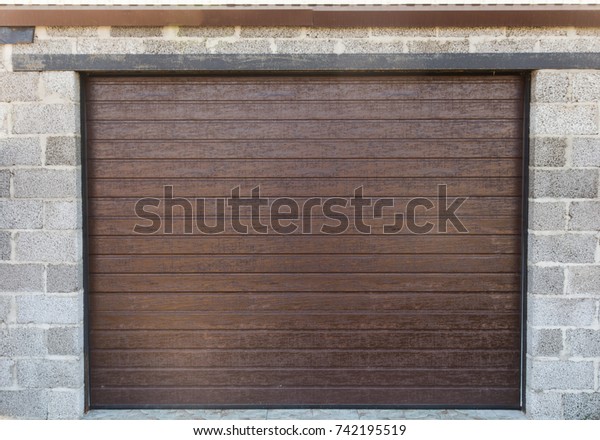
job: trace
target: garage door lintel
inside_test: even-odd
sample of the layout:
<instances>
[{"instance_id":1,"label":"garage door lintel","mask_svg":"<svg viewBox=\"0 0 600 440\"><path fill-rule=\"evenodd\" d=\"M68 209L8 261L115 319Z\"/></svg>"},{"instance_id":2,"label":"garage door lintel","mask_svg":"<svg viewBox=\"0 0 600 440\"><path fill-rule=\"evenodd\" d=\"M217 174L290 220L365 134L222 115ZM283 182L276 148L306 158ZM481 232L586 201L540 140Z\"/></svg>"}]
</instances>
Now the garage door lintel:
<instances>
[{"instance_id":1,"label":"garage door lintel","mask_svg":"<svg viewBox=\"0 0 600 440\"><path fill-rule=\"evenodd\" d=\"M61 54L18 54L13 56L13 71L68 71L91 72L209 72L319 72L333 71L350 72L437 71L527 71L543 69L600 69L600 57L595 53L560 53L517 53L513 54L499 53L464 54L265 54L214 54L168 55L81 54L77 55Z\"/></svg>"}]
</instances>

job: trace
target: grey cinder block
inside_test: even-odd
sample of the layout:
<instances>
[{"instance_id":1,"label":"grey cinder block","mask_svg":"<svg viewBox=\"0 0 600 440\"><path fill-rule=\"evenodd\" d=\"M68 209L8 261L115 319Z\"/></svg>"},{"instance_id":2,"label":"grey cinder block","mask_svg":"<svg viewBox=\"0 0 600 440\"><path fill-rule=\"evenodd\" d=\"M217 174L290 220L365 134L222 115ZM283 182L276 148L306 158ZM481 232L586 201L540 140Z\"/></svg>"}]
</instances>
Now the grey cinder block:
<instances>
[{"instance_id":1,"label":"grey cinder block","mask_svg":"<svg viewBox=\"0 0 600 440\"><path fill-rule=\"evenodd\" d=\"M78 419L82 417L84 410L84 391L82 387L78 389L70 390L47 390L48 414L48 419Z\"/></svg>"},{"instance_id":2,"label":"grey cinder block","mask_svg":"<svg viewBox=\"0 0 600 440\"><path fill-rule=\"evenodd\" d=\"M81 228L82 222L82 218L81 203L78 201L51 201L45 202L44 217L44 227L47 229L57 229L62 230L77 229Z\"/></svg>"},{"instance_id":3,"label":"grey cinder block","mask_svg":"<svg viewBox=\"0 0 600 440\"><path fill-rule=\"evenodd\" d=\"M595 231L600 230L600 201L575 201L570 203L569 218L570 216L569 225L569 230L586 231Z\"/></svg>"},{"instance_id":4,"label":"grey cinder block","mask_svg":"<svg viewBox=\"0 0 600 440\"><path fill-rule=\"evenodd\" d=\"M594 169L543 170L535 169L530 173L531 180L530 183L530 197L569 198L594 198L598 196L598 170Z\"/></svg>"},{"instance_id":5,"label":"grey cinder block","mask_svg":"<svg viewBox=\"0 0 600 440\"><path fill-rule=\"evenodd\" d=\"M81 195L80 176L75 168L58 170L48 169L16 169L13 180L15 197L22 198L79 198Z\"/></svg>"},{"instance_id":6,"label":"grey cinder block","mask_svg":"<svg viewBox=\"0 0 600 440\"><path fill-rule=\"evenodd\" d=\"M39 295L21 295L16 298L16 317L18 323L51 324L79 324L83 316L82 303L80 296L69 296L65 297L59 296L50 296L41 294Z\"/></svg>"},{"instance_id":7,"label":"grey cinder block","mask_svg":"<svg viewBox=\"0 0 600 440\"><path fill-rule=\"evenodd\" d=\"M58 292L63 293L79 291L82 287L82 269L80 264L66 265L63 264L59 265L48 265L47 270L47 292Z\"/></svg>"},{"instance_id":8,"label":"grey cinder block","mask_svg":"<svg viewBox=\"0 0 600 440\"><path fill-rule=\"evenodd\" d=\"M43 282L44 266L41 264L12 264L0 263L0 292L39 292L43 290Z\"/></svg>"},{"instance_id":9,"label":"grey cinder block","mask_svg":"<svg viewBox=\"0 0 600 440\"><path fill-rule=\"evenodd\" d=\"M529 299L528 304L528 323L533 326L566 326L583 327L592 325L595 319L596 311L596 305L594 300L590 299L582 299L550 297L541 297L537 296Z\"/></svg>"},{"instance_id":10,"label":"grey cinder block","mask_svg":"<svg viewBox=\"0 0 600 440\"><path fill-rule=\"evenodd\" d=\"M592 393L565 394L563 397L564 415L564 419L589 420L600 420L600 392L596 392Z\"/></svg>"},{"instance_id":11,"label":"grey cinder block","mask_svg":"<svg viewBox=\"0 0 600 440\"><path fill-rule=\"evenodd\" d=\"M163 32L163 27L146 27L124 26L112 26L110 29L110 36L120 38L133 38L156 37L161 37Z\"/></svg>"},{"instance_id":12,"label":"grey cinder block","mask_svg":"<svg viewBox=\"0 0 600 440\"><path fill-rule=\"evenodd\" d=\"M15 243L15 247L16 259L22 261L33 261L59 263L62 262L73 262L78 261L81 257L81 248L80 237L78 233L74 231L23 231L16 234Z\"/></svg>"},{"instance_id":13,"label":"grey cinder block","mask_svg":"<svg viewBox=\"0 0 600 440\"><path fill-rule=\"evenodd\" d=\"M572 73L572 78L573 100L583 102L600 101L600 72L594 71L579 71Z\"/></svg>"},{"instance_id":14,"label":"grey cinder block","mask_svg":"<svg viewBox=\"0 0 600 440\"><path fill-rule=\"evenodd\" d=\"M40 74L35 72L0 72L0 102L25 101L36 101L38 98L38 87Z\"/></svg>"},{"instance_id":15,"label":"grey cinder block","mask_svg":"<svg viewBox=\"0 0 600 440\"><path fill-rule=\"evenodd\" d=\"M9 197L10 195L10 182L11 172L8 170L0 170L0 198Z\"/></svg>"},{"instance_id":16,"label":"grey cinder block","mask_svg":"<svg viewBox=\"0 0 600 440\"><path fill-rule=\"evenodd\" d=\"M0 415L22 419L46 419L48 414L48 407L46 393L42 390L37 389L33 390L4 390L0 391Z\"/></svg>"},{"instance_id":17,"label":"grey cinder block","mask_svg":"<svg viewBox=\"0 0 600 440\"><path fill-rule=\"evenodd\" d=\"M600 357L600 330L590 329L568 329L566 335L566 342L572 356L591 357Z\"/></svg>"},{"instance_id":18,"label":"grey cinder block","mask_svg":"<svg viewBox=\"0 0 600 440\"><path fill-rule=\"evenodd\" d=\"M537 167L561 167L565 165L566 159L567 139L563 137L535 137L530 140L530 165Z\"/></svg>"},{"instance_id":19,"label":"grey cinder block","mask_svg":"<svg viewBox=\"0 0 600 440\"><path fill-rule=\"evenodd\" d=\"M529 203L529 218L530 228L536 230L558 231L566 229L567 221L567 202L543 202L533 201Z\"/></svg>"},{"instance_id":20,"label":"grey cinder block","mask_svg":"<svg viewBox=\"0 0 600 440\"><path fill-rule=\"evenodd\" d=\"M599 130L598 115L598 104L576 104L534 103L531 107L531 121L530 130L533 135L556 135L560 136L571 135L577 135L598 134Z\"/></svg>"},{"instance_id":21,"label":"grey cinder block","mask_svg":"<svg viewBox=\"0 0 600 440\"><path fill-rule=\"evenodd\" d=\"M527 416L534 419L551 420L558 420L563 418L563 407L562 396L560 393L551 391L547 392L540 392L532 390L527 390L526 411Z\"/></svg>"},{"instance_id":22,"label":"grey cinder block","mask_svg":"<svg viewBox=\"0 0 600 440\"><path fill-rule=\"evenodd\" d=\"M0 139L0 166L4 166L8 167L20 165L33 165L31 166L41 165L41 149L39 137L10 137L8 138Z\"/></svg>"},{"instance_id":23,"label":"grey cinder block","mask_svg":"<svg viewBox=\"0 0 600 440\"><path fill-rule=\"evenodd\" d=\"M45 330L41 328L29 327L6 327L0 330L0 352L3 356L12 357L21 357L30 356L41 357L46 356L47 352L46 339L46 334Z\"/></svg>"},{"instance_id":24,"label":"grey cinder block","mask_svg":"<svg viewBox=\"0 0 600 440\"><path fill-rule=\"evenodd\" d=\"M48 353L51 355L68 355L77 356L82 353L83 345L83 330L79 327L53 327L48 330L47 336L48 340Z\"/></svg>"},{"instance_id":25,"label":"grey cinder block","mask_svg":"<svg viewBox=\"0 0 600 440\"><path fill-rule=\"evenodd\" d=\"M17 382L21 387L30 388L80 388L83 384L83 366L81 361L54 360L46 359L25 359L17 361Z\"/></svg>"},{"instance_id":26,"label":"grey cinder block","mask_svg":"<svg viewBox=\"0 0 600 440\"><path fill-rule=\"evenodd\" d=\"M0 388L5 387L12 387L14 380L14 372L13 374L15 363L13 360L9 359L0 358Z\"/></svg>"},{"instance_id":27,"label":"grey cinder block","mask_svg":"<svg viewBox=\"0 0 600 440\"><path fill-rule=\"evenodd\" d=\"M548 103L559 102L567 102L570 98L570 92L569 88L570 80L569 72L563 71L542 70L533 73L532 80L532 102L544 102Z\"/></svg>"},{"instance_id":28,"label":"grey cinder block","mask_svg":"<svg viewBox=\"0 0 600 440\"><path fill-rule=\"evenodd\" d=\"M597 237L593 234L584 234L567 233L548 235L530 234L529 239L529 259L531 263L546 262L577 263L591 263L595 261L595 254L598 242Z\"/></svg>"},{"instance_id":29,"label":"grey cinder block","mask_svg":"<svg viewBox=\"0 0 600 440\"><path fill-rule=\"evenodd\" d=\"M81 139L76 136L51 136L47 138L45 155L46 165L59 165L76 166L81 164Z\"/></svg>"},{"instance_id":30,"label":"grey cinder block","mask_svg":"<svg viewBox=\"0 0 600 440\"><path fill-rule=\"evenodd\" d=\"M0 229L37 229L42 227L42 221L43 205L41 201L5 199L0 201Z\"/></svg>"},{"instance_id":31,"label":"grey cinder block","mask_svg":"<svg viewBox=\"0 0 600 440\"><path fill-rule=\"evenodd\" d=\"M564 285L565 279L564 272L564 268L560 266L529 266L527 269L528 292L533 294L556 295L562 294L564 291Z\"/></svg>"},{"instance_id":32,"label":"grey cinder block","mask_svg":"<svg viewBox=\"0 0 600 440\"><path fill-rule=\"evenodd\" d=\"M80 100L79 93L79 84L78 75L76 72L67 71L63 72L42 72L42 82L45 95L45 99L50 99L76 102Z\"/></svg>"},{"instance_id":33,"label":"grey cinder block","mask_svg":"<svg viewBox=\"0 0 600 440\"><path fill-rule=\"evenodd\" d=\"M590 294L595 295L600 294L600 266L573 266L568 268L568 277L569 279L567 289L570 294Z\"/></svg>"},{"instance_id":34,"label":"grey cinder block","mask_svg":"<svg viewBox=\"0 0 600 440\"><path fill-rule=\"evenodd\" d=\"M10 232L6 231L0 231L0 260L9 260L11 256L11 236Z\"/></svg>"},{"instance_id":35,"label":"grey cinder block","mask_svg":"<svg viewBox=\"0 0 600 440\"><path fill-rule=\"evenodd\" d=\"M230 37L234 36L235 32L235 27L232 26L228 27L208 26L210 27L191 27L181 26L178 31L178 36L182 37L207 38L215 38Z\"/></svg>"},{"instance_id":36,"label":"grey cinder block","mask_svg":"<svg viewBox=\"0 0 600 440\"><path fill-rule=\"evenodd\" d=\"M12 129L14 134L56 134L79 133L80 129L80 115L78 106L74 104L50 104L29 103L25 104L14 104L12 116L13 118L13 125Z\"/></svg>"},{"instance_id":37,"label":"grey cinder block","mask_svg":"<svg viewBox=\"0 0 600 440\"><path fill-rule=\"evenodd\" d=\"M560 329L532 329L527 330L527 341L528 353L533 356L537 356L558 357L563 349L562 332Z\"/></svg>"},{"instance_id":38,"label":"grey cinder block","mask_svg":"<svg viewBox=\"0 0 600 440\"><path fill-rule=\"evenodd\" d=\"M11 296L2 295L0 298L0 324L7 323L9 319L12 309L12 304L13 300ZM0 350L0 356L3 354Z\"/></svg>"},{"instance_id":39,"label":"grey cinder block","mask_svg":"<svg viewBox=\"0 0 600 440\"><path fill-rule=\"evenodd\" d=\"M591 361L582 361L578 362L570 361L548 361L532 360L529 370L530 374L528 383L530 387L536 390L592 390L594 382L594 363Z\"/></svg>"},{"instance_id":40,"label":"grey cinder block","mask_svg":"<svg viewBox=\"0 0 600 440\"><path fill-rule=\"evenodd\" d=\"M572 158L573 166L580 167L596 167L600 166L600 137L575 137L572 142Z\"/></svg>"}]
</instances>

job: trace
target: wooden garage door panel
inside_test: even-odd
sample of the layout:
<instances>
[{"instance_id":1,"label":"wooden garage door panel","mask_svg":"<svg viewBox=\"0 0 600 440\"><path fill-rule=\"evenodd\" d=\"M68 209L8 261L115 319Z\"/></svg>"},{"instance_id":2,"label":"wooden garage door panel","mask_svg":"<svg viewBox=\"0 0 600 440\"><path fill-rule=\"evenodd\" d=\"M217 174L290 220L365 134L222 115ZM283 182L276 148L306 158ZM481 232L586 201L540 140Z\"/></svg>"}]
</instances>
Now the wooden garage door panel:
<instances>
[{"instance_id":1,"label":"wooden garage door panel","mask_svg":"<svg viewBox=\"0 0 600 440\"><path fill-rule=\"evenodd\" d=\"M363 197L378 197L394 195L398 197L417 197L438 196L438 185L447 183L445 179L425 178L391 178L381 179L347 178L340 179L330 178L319 179L287 178L263 180L252 178L199 179L187 179L176 180L178 196L192 198L200 194L206 197L223 197L231 195L231 189L239 185L244 190L260 187L261 195L268 197L276 197L284 195L292 198L318 195L322 197L348 197L354 195L355 189L363 186ZM165 186L174 184L174 180L156 177L154 179L130 177L95 179L88 195L95 198L121 198L136 197L143 193L150 197L162 197ZM506 196L521 197L521 177L494 177L478 178L469 177L467 178L453 178L451 187L447 187L447 196L468 196L472 197L491 196Z\"/></svg>"},{"instance_id":2,"label":"wooden garage door panel","mask_svg":"<svg viewBox=\"0 0 600 440\"><path fill-rule=\"evenodd\" d=\"M99 368L94 371L94 378L110 387L148 387L174 386L185 387L263 387L268 386L275 381L285 387L317 386L322 387L351 387L355 386L394 387L401 383L408 387L472 387L484 382L493 388L497 387L518 386L518 377L514 371L495 369L482 370L450 369L443 375L438 374L438 369L405 370L391 369L371 370L358 377L353 369L292 369L288 370L258 369L211 369L147 369L144 375L139 375L137 370L118 370Z\"/></svg>"},{"instance_id":3,"label":"wooden garage door panel","mask_svg":"<svg viewBox=\"0 0 600 440\"><path fill-rule=\"evenodd\" d=\"M322 406L323 400L330 406L342 408L346 406L372 406L374 402L382 406L431 406L433 402L443 402L447 406L463 407L465 402L477 402L477 406L486 407L512 408L519 399L520 393L518 388L432 388L417 387L407 388L380 387L376 388L366 387L337 388L325 387L303 388L281 387L243 387L196 388L186 387L182 388L120 387L95 389L96 400L102 406L110 406L109 402L119 402L123 406L139 407L141 402L152 402L152 406L171 407L222 407L230 405L233 400L236 407L270 407L275 402L304 402L303 406Z\"/></svg>"},{"instance_id":4,"label":"wooden garage door panel","mask_svg":"<svg viewBox=\"0 0 600 440\"><path fill-rule=\"evenodd\" d=\"M489 217L471 216L467 217L461 216L461 222L471 234L514 235L515 225L518 227L519 220L510 216L497 216ZM97 236L128 236L139 221L136 217L96 217L89 220L90 226ZM428 216L415 218L416 224L430 223L434 228L425 234L432 235L437 234L440 227L446 225L448 235L463 234L445 218L439 218ZM307 229L318 235L324 226L334 227L340 223L336 218L318 217L314 216L307 224ZM364 222L371 227L371 234L376 235L384 234L386 226L394 223L394 219L388 215L380 219L370 219ZM186 231L186 224L181 216L173 216L172 235L188 235L189 231ZM230 222L223 220L223 235L235 235L236 231ZM341 233L345 235L356 235L356 228L349 228ZM399 235L406 235L413 233L405 228L398 232ZM248 229L248 235L262 235L263 233ZM301 235L304 230L300 227L290 234ZM272 225L267 224L267 233L274 233ZM164 222L156 233L164 233L165 227ZM216 219L207 217L211 224L216 223ZM242 222L249 224L248 218L244 217ZM436 264L444 264L444 261L437 261Z\"/></svg>"},{"instance_id":5,"label":"wooden garage door panel","mask_svg":"<svg viewBox=\"0 0 600 440\"><path fill-rule=\"evenodd\" d=\"M387 159L381 160L361 159L349 159L342 161L335 159L309 160L278 160L276 167L270 160L221 160L211 163L204 160L111 160L107 159L102 161L89 160L90 178L145 177L151 176L169 178L319 178L327 177L338 178L379 178L388 177L393 178L398 176L427 178L436 177L513 177L521 175L520 159L472 159L468 161L463 159Z\"/></svg>"},{"instance_id":6,"label":"wooden garage door panel","mask_svg":"<svg viewBox=\"0 0 600 440\"><path fill-rule=\"evenodd\" d=\"M520 286L523 82L519 76L242 77L92 77L87 83L87 136L91 400L94 407L191 406L400 405L518 407L520 399ZM349 197L362 185L364 197L391 197L401 211L412 197L431 197L435 210L418 216L417 223L429 221L437 228L424 235L403 231L384 235L383 226L390 223L391 214L373 220L371 236L350 229L339 235L324 235L319 228L338 223L314 211L309 235L252 232L241 237L228 225L222 235L186 234L182 209L173 212L174 231L166 236L163 227L148 237L133 233L136 200L145 197L163 197L163 187L172 185L175 197L225 197L238 185L245 197L258 185L263 197L291 197L301 204L310 197ZM447 221L435 217L439 184L446 184L448 197L468 197L458 212L469 233L461 233ZM206 218L221 217L208 202ZM438 233L437 226L448 223L448 233ZM353 217L352 208L338 210Z\"/></svg>"},{"instance_id":7,"label":"wooden garage door panel","mask_svg":"<svg viewBox=\"0 0 600 440\"><path fill-rule=\"evenodd\" d=\"M195 236L101 237L94 236L89 239L90 250L93 254L108 255L128 255L233 254L399 254L480 254L518 254L520 250L520 237L503 235L466 236L462 235L432 235L417 236L413 235L357 236L328 235L250 236Z\"/></svg>"},{"instance_id":8,"label":"wooden garage door panel","mask_svg":"<svg viewBox=\"0 0 600 440\"><path fill-rule=\"evenodd\" d=\"M512 254L476 255L434 255L430 254L402 255L330 255L324 254L315 259L313 255L211 255L161 256L157 255L129 257L130 256L94 255L95 264L90 272L111 274L126 273L226 273L230 272L247 273L376 273L454 273L459 266L469 267L469 273L484 272L513 273L519 270L518 262Z\"/></svg>"},{"instance_id":9,"label":"wooden garage door panel","mask_svg":"<svg viewBox=\"0 0 600 440\"><path fill-rule=\"evenodd\" d=\"M519 197L470 197L467 201L460 206L460 216L517 216L521 209ZM95 198L94 206L90 208L90 216L99 217L103 214L113 216L117 214L135 216L135 207L139 198ZM310 210L312 215L324 215L323 209L319 206L315 207L307 203L309 198L303 197L291 197L299 207L299 212L308 215ZM220 210L218 210L214 202L208 201L205 205L203 211L206 218L212 218L216 216L223 216ZM421 215L426 214L435 216L435 213L444 208L444 200L438 201L433 197L431 208L417 212ZM394 202L394 207L400 211L406 210L407 204L414 198L404 197L386 197ZM264 206L260 207L261 215L267 215L271 210L275 198L271 198ZM354 207L348 205L344 207L340 206L335 209L337 213L349 215L354 212ZM248 208L240 208L240 216L248 218L252 211ZM150 207L145 208L145 212L162 212L161 209ZM173 209L172 214L181 218L183 210ZM373 206L379 199L374 197L372 202ZM246 191L242 196L250 195L250 191ZM174 188L178 188L176 183L172 183Z\"/></svg>"},{"instance_id":10,"label":"wooden garage door panel","mask_svg":"<svg viewBox=\"0 0 600 440\"><path fill-rule=\"evenodd\" d=\"M96 140L88 139L88 158L93 159L208 159L212 158L227 159L245 158L282 159L308 159L387 158L479 158L520 158L522 150L522 138L518 137L513 139L392 139L379 139L375 140L365 139L324 140L320 139L248 140L205 140L187 141L168 139L159 141L137 140Z\"/></svg>"},{"instance_id":11,"label":"wooden garage door panel","mask_svg":"<svg viewBox=\"0 0 600 440\"><path fill-rule=\"evenodd\" d=\"M260 330L247 330L243 332L237 332L213 330L202 331L194 330L132 330L125 332L113 329L95 331L90 335L92 344L98 349L277 349L283 346L288 350L299 349L377 349L428 350L443 349L508 350L517 346L519 342L519 330L490 330L474 332L470 330L449 330L442 332L434 330L364 330L359 333L342 330L329 330L324 337L323 331L315 330L273 330L267 332Z\"/></svg>"},{"instance_id":12,"label":"wooden garage door panel","mask_svg":"<svg viewBox=\"0 0 600 440\"><path fill-rule=\"evenodd\" d=\"M522 109L517 100L442 100L426 101L370 100L366 102L361 100L351 101L262 101L228 102L213 101L148 103L126 102L116 108L112 103L92 101L89 107L95 121L116 121L129 119L131 114L135 114L137 120L181 120L185 121L196 120L279 120L294 119L329 120L334 113L336 119L363 119L367 113L371 119L382 120L413 119L455 119L458 113L464 119L506 119L508 115L519 115Z\"/></svg>"},{"instance_id":13,"label":"wooden garage door panel","mask_svg":"<svg viewBox=\"0 0 600 440\"><path fill-rule=\"evenodd\" d=\"M99 293L91 299L90 307L98 311L149 311L154 312L171 311L175 312L192 310L199 311L299 311L388 311L427 310L438 311L493 310L519 312L520 302L515 299L513 292L454 292L445 296L438 293L408 292L397 293L383 292L372 293L358 292L298 292L293 295L264 292L248 294L247 292L219 293L211 292L193 293L177 295L177 301L172 301L171 293L157 292L114 292L110 293Z\"/></svg>"},{"instance_id":14,"label":"wooden garage door panel","mask_svg":"<svg viewBox=\"0 0 600 440\"><path fill-rule=\"evenodd\" d=\"M172 78L106 78L88 85L88 101L161 101L165 100L182 101L200 101L303 100L329 101L350 100L416 100L473 99L477 100L522 99L522 79L516 76L478 77L468 76L444 77L408 77L399 78L395 77L278 77L216 78L204 77L192 78L188 77ZM276 82L276 88L272 85Z\"/></svg>"}]
</instances>

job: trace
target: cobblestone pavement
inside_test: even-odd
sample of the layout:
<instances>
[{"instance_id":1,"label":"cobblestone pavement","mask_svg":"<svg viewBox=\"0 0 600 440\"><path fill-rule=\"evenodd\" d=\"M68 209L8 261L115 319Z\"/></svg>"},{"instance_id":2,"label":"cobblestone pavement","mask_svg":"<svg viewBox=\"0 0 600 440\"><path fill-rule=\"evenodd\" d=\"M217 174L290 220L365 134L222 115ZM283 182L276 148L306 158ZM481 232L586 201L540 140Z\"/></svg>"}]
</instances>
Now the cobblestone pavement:
<instances>
[{"instance_id":1,"label":"cobblestone pavement","mask_svg":"<svg viewBox=\"0 0 600 440\"><path fill-rule=\"evenodd\" d=\"M360 410L299 409L252 409L248 410L92 410L83 417L87 420L279 420L314 420L318 419L345 420L429 420L433 419L442 420L515 420L526 419L525 414L519 411L499 410Z\"/></svg>"}]
</instances>

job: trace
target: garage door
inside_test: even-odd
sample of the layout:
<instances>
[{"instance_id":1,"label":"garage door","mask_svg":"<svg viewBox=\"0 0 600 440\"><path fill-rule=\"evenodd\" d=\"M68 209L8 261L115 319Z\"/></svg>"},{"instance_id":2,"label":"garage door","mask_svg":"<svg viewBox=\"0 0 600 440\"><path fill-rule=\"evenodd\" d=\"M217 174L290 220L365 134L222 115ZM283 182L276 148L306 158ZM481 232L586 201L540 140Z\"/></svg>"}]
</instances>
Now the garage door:
<instances>
[{"instance_id":1,"label":"garage door","mask_svg":"<svg viewBox=\"0 0 600 440\"><path fill-rule=\"evenodd\" d=\"M520 273L523 105L524 83L519 76L313 76L197 77L91 77L87 82L87 170L88 194L90 395L93 407L254 406L454 406L518 408L520 400Z\"/></svg>"}]
</instances>

